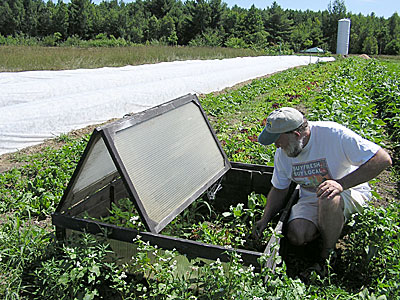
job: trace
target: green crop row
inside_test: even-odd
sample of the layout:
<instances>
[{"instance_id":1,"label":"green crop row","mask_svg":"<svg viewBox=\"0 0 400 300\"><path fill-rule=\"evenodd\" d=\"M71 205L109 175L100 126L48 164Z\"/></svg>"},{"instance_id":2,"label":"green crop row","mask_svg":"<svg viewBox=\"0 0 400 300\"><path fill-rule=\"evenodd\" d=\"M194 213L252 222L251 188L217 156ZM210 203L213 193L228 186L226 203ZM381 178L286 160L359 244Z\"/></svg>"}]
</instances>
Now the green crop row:
<instances>
[{"instance_id":1,"label":"green crop row","mask_svg":"<svg viewBox=\"0 0 400 300\"><path fill-rule=\"evenodd\" d=\"M259 134L265 125L266 118L271 111L279 107L288 106L295 106L306 113L304 103L308 103L322 88L325 82L336 73L341 63L320 63L301 68L295 68L260 79L254 80L249 84L237 89L221 94L209 94L200 100L208 115L211 123L230 160L251 163L273 165L273 154L275 149L271 147L266 148L256 142Z\"/></svg>"},{"instance_id":2,"label":"green crop row","mask_svg":"<svg viewBox=\"0 0 400 300\"><path fill-rule=\"evenodd\" d=\"M25 155L16 153L13 159L16 163L20 163L24 166L13 169L0 175L0 214L10 212L22 219L37 217L41 219L45 218L51 214L58 203L82 154L87 142L87 137L78 140L66 137L66 143L61 149L45 148L42 152L29 155Z\"/></svg>"}]
</instances>

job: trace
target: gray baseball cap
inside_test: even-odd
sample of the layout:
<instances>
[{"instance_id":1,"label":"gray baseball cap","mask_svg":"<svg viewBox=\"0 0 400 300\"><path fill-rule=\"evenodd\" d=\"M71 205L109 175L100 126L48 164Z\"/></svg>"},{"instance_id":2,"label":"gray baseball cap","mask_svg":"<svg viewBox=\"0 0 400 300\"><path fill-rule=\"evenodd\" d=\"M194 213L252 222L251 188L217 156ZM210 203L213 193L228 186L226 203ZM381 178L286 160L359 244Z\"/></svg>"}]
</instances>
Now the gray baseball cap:
<instances>
[{"instance_id":1,"label":"gray baseball cap","mask_svg":"<svg viewBox=\"0 0 400 300\"><path fill-rule=\"evenodd\" d=\"M283 107L273 111L267 118L266 126L261 133L258 138L258 142L264 145L269 145L275 142L278 138L280 134L291 131L296 129L303 124L303 115L297 110L293 108L289 107Z\"/></svg>"}]
</instances>

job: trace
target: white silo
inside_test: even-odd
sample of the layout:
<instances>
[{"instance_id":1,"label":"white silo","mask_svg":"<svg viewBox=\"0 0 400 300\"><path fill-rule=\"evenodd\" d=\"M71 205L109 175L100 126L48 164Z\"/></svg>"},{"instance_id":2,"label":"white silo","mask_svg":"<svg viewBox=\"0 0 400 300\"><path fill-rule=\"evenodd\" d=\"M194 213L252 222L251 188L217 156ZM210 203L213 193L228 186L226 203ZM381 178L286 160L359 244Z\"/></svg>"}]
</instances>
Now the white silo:
<instances>
[{"instance_id":1,"label":"white silo","mask_svg":"<svg viewBox=\"0 0 400 300\"><path fill-rule=\"evenodd\" d=\"M349 44L350 30L350 23L351 23L350 19L340 19L338 22L338 27L337 44L337 48L336 53L338 54L347 55L348 53Z\"/></svg>"}]
</instances>

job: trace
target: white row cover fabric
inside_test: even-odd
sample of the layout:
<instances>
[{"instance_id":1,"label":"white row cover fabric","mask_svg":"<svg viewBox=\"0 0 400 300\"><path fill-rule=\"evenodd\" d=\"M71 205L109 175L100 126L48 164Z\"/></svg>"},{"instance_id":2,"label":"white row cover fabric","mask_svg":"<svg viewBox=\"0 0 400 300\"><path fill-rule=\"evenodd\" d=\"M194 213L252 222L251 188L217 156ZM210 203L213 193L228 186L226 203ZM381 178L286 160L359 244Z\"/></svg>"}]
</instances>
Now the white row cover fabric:
<instances>
[{"instance_id":1,"label":"white row cover fabric","mask_svg":"<svg viewBox=\"0 0 400 300\"><path fill-rule=\"evenodd\" d=\"M49 138L53 138L61 134L90 125L102 123L113 118L119 118L126 114L138 112L163 103L189 93L197 94L218 91L244 81L298 66L312 63L334 61L332 57L294 56L262 56L215 60L197 60L181 61L114 68L83 69L73 70L50 71L0 72L0 154L13 152L32 145L38 144Z\"/></svg>"}]
</instances>

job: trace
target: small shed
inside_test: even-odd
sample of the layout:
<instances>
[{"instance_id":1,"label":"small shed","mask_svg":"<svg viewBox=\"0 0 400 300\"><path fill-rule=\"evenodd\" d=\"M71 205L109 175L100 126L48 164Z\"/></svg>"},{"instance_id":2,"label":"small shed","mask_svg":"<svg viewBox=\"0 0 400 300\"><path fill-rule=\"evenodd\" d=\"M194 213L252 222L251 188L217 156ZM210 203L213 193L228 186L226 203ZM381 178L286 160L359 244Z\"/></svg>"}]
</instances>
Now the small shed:
<instances>
[{"instance_id":1,"label":"small shed","mask_svg":"<svg viewBox=\"0 0 400 300\"><path fill-rule=\"evenodd\" d=\"M322 48L316 47L312 47L314 48L310 48L305 50L300 51L303 53L325 53L325 52Z\"/></svg>"}]
</instances>

